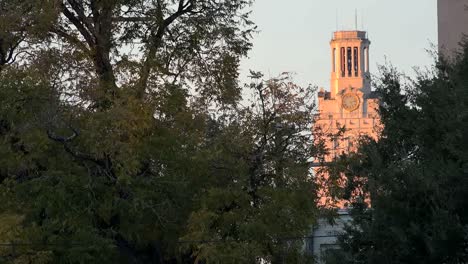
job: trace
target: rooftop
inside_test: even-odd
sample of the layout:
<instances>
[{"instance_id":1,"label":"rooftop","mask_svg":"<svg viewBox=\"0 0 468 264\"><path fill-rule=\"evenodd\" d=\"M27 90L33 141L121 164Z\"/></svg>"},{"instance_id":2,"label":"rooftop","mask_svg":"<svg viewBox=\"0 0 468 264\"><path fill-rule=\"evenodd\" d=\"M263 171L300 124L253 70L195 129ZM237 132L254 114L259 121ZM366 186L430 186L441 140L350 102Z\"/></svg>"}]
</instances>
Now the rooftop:
<instances>
[{"instance_id":1,"label":"rooftop","mask_svg":"<svg viewBox=\"0 0 468 264\"><path fill-rule=\"evenodd\" d=\"M365 31L358 31L354 30L356 31L337 31L333 33L333 40L346 39L367 39L367 32Z\"/></svg>"}]
</instances>

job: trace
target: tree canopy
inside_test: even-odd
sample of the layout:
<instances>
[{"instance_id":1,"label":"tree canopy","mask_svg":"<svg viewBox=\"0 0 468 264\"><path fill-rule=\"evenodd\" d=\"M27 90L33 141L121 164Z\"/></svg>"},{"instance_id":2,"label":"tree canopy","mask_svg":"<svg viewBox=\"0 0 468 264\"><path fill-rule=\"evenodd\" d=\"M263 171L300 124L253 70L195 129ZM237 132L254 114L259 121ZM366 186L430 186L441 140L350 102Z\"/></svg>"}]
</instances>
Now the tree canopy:
<instances>
[{"instance_id":1,"label":"tree canopy","mask_svg":"<svg viewBox=\"0 0 468 264\"><path fill-rule=\"evenodd\" d=\"M314 191L316 187L311 179L309 159L323 150L313 147L310 132L313 119L313 89L296 86L287 74L266 81L260 73L252 72L252 84L244 87L238 82L239 62L251 47L251 37L256 28L249 18L250 0L62 0L35 1L27 0L7 0L0 3L0 170L0 259L10 263L258 263L263 259L274 263L307 261L302 251L302 240L315 218ZM243 98L242 91L250 91L251 96Z\"/></svg>"},{"instance_id":2,"label":"tree canopy","mask_svg":"<svg viewBox=\"0 0 468 264\"><path fill-rule=\"evenodd\" d=\"M353 221L346 229L346 233L340 238L341 251L334 251L327 263L466 263L468 259L468 215L466 209L468 205L468 151L468 86L468 47L465 43L462 53L451 61L441 58L429 72L422 73L414 80L405 79L394 67L382 67L381 80L377 87L381 102L380 113L383 129L379 139L363 138L359 150L344 157L335 164L337 175L346 175L349 183L348 189L360 188L370 195L370 205L362 199L355 203L352 211Z\"/></svg>"}]
</instances>

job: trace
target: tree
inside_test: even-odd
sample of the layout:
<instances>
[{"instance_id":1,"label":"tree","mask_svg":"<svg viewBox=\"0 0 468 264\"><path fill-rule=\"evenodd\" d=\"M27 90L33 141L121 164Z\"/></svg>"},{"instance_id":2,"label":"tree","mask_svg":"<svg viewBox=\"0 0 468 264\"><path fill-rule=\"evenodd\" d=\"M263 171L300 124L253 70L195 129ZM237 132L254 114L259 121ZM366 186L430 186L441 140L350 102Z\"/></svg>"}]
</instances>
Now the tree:
<instances>
[{"instance_id":1,"label":"tree","mask_svg":"<svg viewBox=\"0 0 468 264\"><path fill-rule=\"evenodd\" d=\"M7 240L22 240L28 247L6 257L10 262L32 252L52 253L54 262L61 263L89 262L104 263L119 261L126 263L168 261L177 257L177 241L183 232L193 204L191 197L200 190L190 188L201 179L202 172L196 170L208 110L197 108L196 100L220 104L232 104L239 99L239 88L237 82L238 62L250 47L250 37L253 27L244 10L250 1L56 1L2 1L1 26L2 56L1 90L3 103L1 118L2 128L2 187L5 202L2 209L9 226L20 229L18 234L2 237ZM137 55L128 51L135 45Z\"/></svg>"},{"instance_id":2,"label":"tree","mask_svg":"<svg viewBox=\"0 0 468 264\"><path fill-rule=\"evenodd\" d=\"M89 63L88 73L93 73L99 83L96 88L97 98L86 98L92 100L97 100L106 105L113 97L118 95L119 87L131 86L132 92L136 97L141 98L147 93L160 88L167 82L177 84L195 84L200 93L207 93L209 99L215 97L219 99L231 100L234 98L226 98L228 94L236 95L238 91L236 81L239 58L245 55L250 48L250 38L253 28L252 22L248 21L248 13L243 11L250 5L250 0L235 1L229 0L218 1L208 0L171 0L149 1L145 0L129 1L118 0L110 1L54 1L59 18L50 28L49 32L53 38L69 45L70 49L77 54L76 61ZM137 54L128 53L128 48L137 49Z\"/></svg>"},{"instance_id":3,"label":"tree","mask_svg":"<svg viewBox=\"0 0 468 264\"><path fill-rule=\"evenodd\" d=\"M0 15L5 20L23 13L24 25L13 23L1 28L0 39L9 34L21 36L9 49L13 55L0 71L0 192L2 196L0 241L10 246L0 250L2 261L14 263L193 263L214 263L232 256L232 261L242 259L241 249L246 249L248 261L255 262L257 258L271 259L300 258L299 239L284 240L285 236L303 237L314 217L313 190L307 159L318 150L309 145L311 118L309 106L310 90L302 90L285 77L267 82L258 80L256 100L248 107L242 106L241 88L238 82L238 63L250 47L250 35L255 28L248 18L249 1L177 0L159 1L138 0L40 1L4 1L7 12ZM222 241L213 247L206 243L196 243L197 239ZM198 231L199 226L211 227Z\"/></svg>"},{"instance_id":4,"label":"tree","mask_svg":"<svg viewBox=\"0 0 468 264\"><path fill-rule=\"evenodd\" d=\"M241 108L225 116L211 126L212 133L219 135L208 141L208 162L212 169L209 175L213 184L207 186L199 196L200 208L192 213L189 223L189 232L184 238L195 242L190 244L197 255L197 260L209 263L258 263L262 259L271 263L306 263L307 259L303 252L303 244L318 211L314 203L315 195L315 185L311 176L310 157L317 155L320 150L313 146L310 129L313 121L312 110L314 106L312 98L315 90L310 88L304 89L292 83L289 75L262 82L260 73L251 73L255 81L250 87L254 93L249 106Z\"/></svg>"},{"instance_id":5,"label":"tree","mask_svg":"<svg viewBox=\"0 0 468 264\"><path fill-rule=\"evenodd\" d=\"M343 158L337 165L339 169L337 174L346 175L351 189L360 188L370 195L371 207L363 201L354 204L353 221L346 229L346 233L340 240L341 250L338 262L329 261L328 263L466 263L468 259L468 216L466 209L468 199L466 191L468 187L467 162L468 139L467 112L468 94L466 90L468 62L468 46L464 45L464 52L456 60L449 62L442 58L437 64L432 73L422 74L414 81L403 83L402 75L392 68L383 68L381 82L377 89L381 97L380 113L383 129L379 139L364 138L358 151Z\"/></svg>"},{"instance_id":6,"label":"tree","mask_svg":"<svg viewBox=\"0 0 468 264\"><path fill-rule=\"evenodd\" d=\"M40 38L40 32L42 32L44 27L51 23L55 18L51 13L51 8L50 1L34 2L4 0L0 2L0 71L6 65L14 63L20 53L24 52L22 45L27 38L31 41L34 41Z\"/></svg>"}]
</instances>

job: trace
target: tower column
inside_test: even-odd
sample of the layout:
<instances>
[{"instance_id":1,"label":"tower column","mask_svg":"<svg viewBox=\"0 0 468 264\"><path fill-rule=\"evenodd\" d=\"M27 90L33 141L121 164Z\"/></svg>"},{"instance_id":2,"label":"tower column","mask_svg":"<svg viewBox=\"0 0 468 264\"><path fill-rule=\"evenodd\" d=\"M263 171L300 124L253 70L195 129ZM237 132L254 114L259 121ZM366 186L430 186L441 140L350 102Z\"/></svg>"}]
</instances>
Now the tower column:
<instances>
[{"instance_id":1,"label":"tower column","mask_svg":"<svg viewBox=\"0 0 468 264\"><path fill-rule=\"evenodd\" d=\"M331 48L332 58L332 74L336 73L336 56L335 47L332 46Z\"/></svg>"},{"instance_id":2,"label":"tower column","mask_svg":"<svg viewBox=\"0 0 468 264\"><path fill-rule=\"evenodd\" d=\"M365 47L361 46L360 49L361 54L360 59L361 64L360 66L361 74L360 76L362 77L365 71L365 51L366 51Z\"/></svg>"},{"instance_id":3,"label":"tower column","mask_svg":"<svg viewBox=\"0 0 468 264\"><path fill-rule=\"evenodd\" d=\"M369 66L369 46L367 46L366 49L366 73L370 71Z\"/></svg>"},{"instance_id":4,"label":"tower column","mask_svg":"<svg viewBox=\"0 0 468 264\"><path fill-rule=\"evenodd\" d=\"M363 51L361 47L359 45L358 50L358 57L357 59L359 64L358 65L358 76L361 77L363 76L362 58Z\"/></svg>"}]
</instances>

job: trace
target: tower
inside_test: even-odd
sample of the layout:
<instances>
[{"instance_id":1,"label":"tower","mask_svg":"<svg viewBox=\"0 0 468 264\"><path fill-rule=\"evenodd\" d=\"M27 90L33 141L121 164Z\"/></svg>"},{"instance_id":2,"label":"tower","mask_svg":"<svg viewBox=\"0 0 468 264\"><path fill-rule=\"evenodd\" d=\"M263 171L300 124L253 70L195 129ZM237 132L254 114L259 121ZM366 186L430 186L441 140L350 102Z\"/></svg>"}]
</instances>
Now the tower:
<instances>
[{"instance_id":1,"label":"tower","mask_svg":"<svg viewBox=\"0 0 468 264\"><path fill-rule=\"evenodd\" d=\"M378 106L378 100L376 94L371 89L371 84L369 64L369 50L370 42L365 31L338 31L333 33L333 37L330 43L332 64L330 90L326 91L322 89L318 94L318 113L314 128L318 140L324 139L325 147L329 150L323 161L328 162L343 153L348 153L356 150L359 136L364 135L376 138L381 127L377 110ZM326 219L319 219L319 224L314 229L312 242L308 244L309 250L318 257L327 250L336 248L337 233L342 232L345 225L351 220L347 208L349 201L342 200L338 201L331 199L330 193L326 186L329 175L318 167L315 171L315 180L321 187L317 193L319 206L339 208L339 218L335 220L337 225L330 225Z\"/></svg>"},{"instance_id":2,"label":"tower","mask_svg":"<svg viewBox=\"0 0 468 264\"><path fill-rule=\"evenodd\" d=\"M365 93L370 93L369 53L370 42L367 38L365 31L338 31L333 33L333 37L330 43L332 64L330 94L331 98L335 98L339 92L346 88L352 87L361 89Z\"/></svg>"},{"instance_id":3,"label":"tower","mask_svg":"<svg viewBox=\"0 0 468 264\"><path fill-rule=\"evenodd\" d=\"M325 136L325 144L328 150L325 161L331 161L342 153L347 153L356 150L359 137L365 135L376 138L380 127L379 117L377 112L378 104L377 96L371 89L371 83L369 61L369 52L370 42L365 31L335 31L330 42L331 54L331 70L330 91L321 90L318 95L318 117L314 126L323 136L330 135L340 135L329 138ZM324 189L321 195L321 204L328 205L330 200ZM317 175L317 180L326 180L329 176L325 175ZM345 207L346 201L330 205L341 207Z\"/></svg>"}]
</instances>

